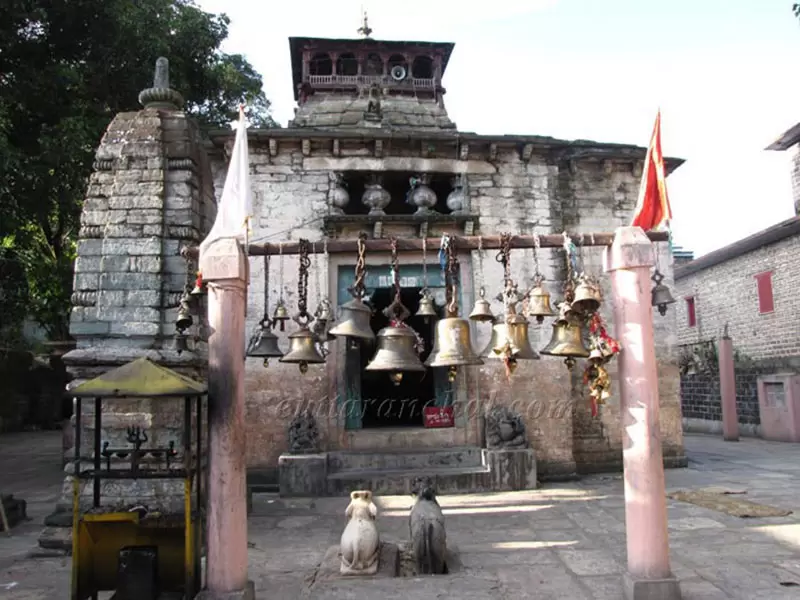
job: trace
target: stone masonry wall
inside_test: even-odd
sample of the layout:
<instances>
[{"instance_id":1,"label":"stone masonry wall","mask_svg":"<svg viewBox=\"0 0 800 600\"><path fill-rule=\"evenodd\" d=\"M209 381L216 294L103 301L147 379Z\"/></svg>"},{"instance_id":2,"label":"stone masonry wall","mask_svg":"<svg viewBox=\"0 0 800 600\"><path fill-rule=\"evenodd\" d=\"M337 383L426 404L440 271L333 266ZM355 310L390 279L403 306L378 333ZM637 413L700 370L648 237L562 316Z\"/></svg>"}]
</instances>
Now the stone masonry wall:
<instances>
[{"instance_id":1,"label":"stone masonry wall","mask_svg":"<svg viewBox=\"0 0 800 600\"><path fill-rule=\"evenodd\" d=\"M718 373L699 372L691 375L682 375L681 380L681 401L683 418L688 430L700 428L698 421L716 421L721 423L721 399ZM761 372L758 368L735 366L737 417L743 433L755 434L760 423L759 405L757 391L757 378ZM708 426L702 429L712 428Z\"/></svg>"},{"instance_id":2,"label":"stone masonry wall","mask_svg":"<svg viewBox=\"0 0 800 600\"><path fill-rule=\"evenodd\" d=\"M754 360L772 359L776 364L776 368L800 368L800 321L797 317L800 306L797 290L800 286L800 270L796 267L800 255L800 236L795 236L758 249L746 254L680 278L676 283L676 305L679 343L690 344L720 338L727 322L729 334L739 352ZM772 271L774 312L760 315L755 274ZM686 297L695 297L696 326L689 328Z\"/></svg>"},{"instance_id":3,"label":"stone masonry wall","mask_svg":"<svg viewBox=\"0 0 800 600\"><path fill-rule=\"evenodd\" d=\"M193 337L190 350L178 356L174 348L173 335L178 302L187 282L187 262L179 255L182 245L198 244L209 229L215 215L215 200L210 165L196 125L181 112L149 109L120 114L111 123L98 148L81 219L81 227L75 271L71 330L78 347L63 357L77 384L141 356L196 378L205 378L206 367L204 310L197 311L189 334ZM113 446L127 445L124 439L125 428L133 424L146 427L152 445L165 446L170 440L181 446L182 407L161 401L143 400L105 401L102 438ZM134 497L152 507L161 504L177 508L183 484L111 482L103 486L104 502L126 502ZM92 456L93 402L83 402L82 456ZM67 476L62 502L70 504L71 480ZM193 282L195 267L189 265Z\"/></svg>"},{"instance_id":4,"label":"stone masonry wall","mask_svg":"<svg viewBox=\"0 0 800 600\"><path fill-rule=\"evenodd\" d=\"M535 155L525 162L511 149L471 170L472 161L456 161L466 170L471 212L480 213L479 234L494 235L505 232L516 234L609 231L629 222L638 189L638 176L629 163L555 163ZM621 459L621 432L619 426L618 383L612 362L613 396L602 409L600 421L590 419L580 361L572 378L561 360L549 357L536 361L521 361L510 383L505 379L500 361L488 361L459 383L468 401L482 405L515 401L517 409L524 414L542 472L556 475L617 465ZM255 216L253 241L279 241L304 237L314 242L322 238L322 218L327 212L330 145L281 139L276 149L251 143L251 169ZM303 377L294 366L271 361L267 369L256 359L246 360L247 460L250 467L268 468L276 466L278 456L288 448L287 427L291 414L306 402L335 402L336 392L331 387L337 367L337 352L332 352L325 366L311 366ZM654 316L658 349L665 455L683 456L677 366L674 357L674 313ZM496 295L502 284L502 270L494 258L496 251L485 252L483 273L478 273L478 253L474 250L471 261L472 283L464 278L466 301L461 313L466 316L482 280L490 297ZM263 313L263 259L252 258L247 320L248 336L255 330ZM541 250L540 267L554 300L561 296L564 259L561 250ZM512 270L522 289L529 286L534 273L533 250L513 251ZM284 297L292 313L296 306L297 256L283 257ZM583 251L584 265L604 282L605 295L609 296L608 279L602 271L602 250L598 248ZM338 155L376 163L364 143L341 141ZM335 415L319 423L325 447L332 449L340 445ZM549 319L543 325L531 324L530 337L534 349L539 350L549 342L552 330ZM272 257L270 272L270 311L279 296L280 257ZM473 345L478 352L489 342L491 327L473 323ZM672 267L666 243L659 250L661 269L667 284L672 285ZM217 194L221 193L226 170L224 157L213 157ZM323 272L322 290L329 290L327 261L321 256L317 264ZM316 308L314 272L309 279L309 309ZM533 400L544 401L544 408L520 409L520 402L532 405ZM611 307L607 303L602 311L612 331ZM409 155L401 148L392 148L390 156ZM284 351L287 346L284 334L279 334ZM287 334L296 327L289 323ZM502 307L494 302L495 313Z\"/></svg>"}]
</instances>

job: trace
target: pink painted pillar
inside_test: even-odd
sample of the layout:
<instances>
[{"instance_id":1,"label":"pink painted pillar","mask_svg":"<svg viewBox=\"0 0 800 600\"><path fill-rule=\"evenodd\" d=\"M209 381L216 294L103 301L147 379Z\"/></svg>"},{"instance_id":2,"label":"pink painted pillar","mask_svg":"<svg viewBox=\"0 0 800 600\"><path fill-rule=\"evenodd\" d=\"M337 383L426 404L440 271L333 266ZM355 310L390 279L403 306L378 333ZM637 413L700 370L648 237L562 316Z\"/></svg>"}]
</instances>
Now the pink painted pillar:
<instances>
[{"instance_id":1,"label":"pink painted pillar","mask_svg":"<svg viewBox=\"0 0 800 600\"><path fill-rule=\"evenodd\" d=\"M623 428L623 455L628 569L624 577L624 592L627 600L643 600L647 599L680 600L680 587L670 568L664 469L660 436L658 378L655 353L650 283L650 271L655 257L653 245L640 227L622 227L617 229L613 245L605 250L605 269L610 273L613 295L615 330L622 347L618 360L620 399L620 416Z\"/></svg>"},{"instance_id":2,"label":"pink painted pillar","mask_svg":"<svg viewBox=\"0 0 800 600\"><path fill-rule=\"evenodd\" d=\"M726 330L718 345L718 356L720 383L723 435L724 441L739 441L738 413L736 399L735 372L734 368L733 347L732 341Z\"/></svg>"},{"instance_id":3,"label":"pink painted pillar","mask_svg":"<svg viewBox=\"0 0 800 600\"><path fill-rule=\"evenodd\" d=\"M200 258L200 269L208 286L208 322L210 329L208 344L209 372L208 378L209 396L209 479L208 483L206 588L200 596L205 600L237 600L253 598L253 586L247 576L248 553L247 534L244 392L246 290L248 279L247 257L234 239L226 238L211 243Z\"/></svg>"}]
</instances>

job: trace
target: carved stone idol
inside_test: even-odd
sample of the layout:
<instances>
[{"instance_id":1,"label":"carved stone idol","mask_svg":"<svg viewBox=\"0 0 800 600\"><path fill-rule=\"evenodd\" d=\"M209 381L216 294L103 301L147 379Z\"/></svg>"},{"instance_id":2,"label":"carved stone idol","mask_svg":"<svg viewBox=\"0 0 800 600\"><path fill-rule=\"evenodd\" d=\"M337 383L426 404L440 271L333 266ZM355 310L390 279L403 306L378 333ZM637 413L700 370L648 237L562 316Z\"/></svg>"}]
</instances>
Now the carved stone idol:
<instances>
[{"instance_id":1,"label":"carved stone idol","mask_svg":"<svg viewBox=\"0 0 800 600\"><path fill-rule=\"evenodd\" d=\"M382 216L386 214L383 210L391 203L391 195L381 185L382 181L379 174L372 174L366 184L364 193L362 197L362 203L370 209L368 214Z\"/></svg>"},{"instance_id":2,"label":"carved stone idol","mask_svg":"<svg viewBox=\"0 0 800 600\"><path fill-rule=\"evenodd\" d=\"M312 413L307 409L294 417L291 422L289 428L289 449L291 454L304 454L319 452L319 434L316 422Z\"/></svg>"},{"instance_id":3,"label":"carved stone idol","mask_svg":"<svg viewBox=\"0 0 800 600\"><path fill-rule=\"evenodd\" d=\"M436 193L429 187L430 183L430 174L424 173L415 178L411 178L411 189L409 197L409 203L417 207L415 214L420 215L430 214L437 201Z\"/></svg>"},{"instance_id":4,"label":"carved stone idol","mask_svg":"<svg viewBox=\"0 0 800 600\"><path fill-rule=\"evenodd\" d=\"M329 192L329 202L331 214L344 215L344 210L349 203L350 199L348 191L344 186L342 173L331 172L329 176L331 181Z\"/></svg>"},{"instance_id":5,"label":"carved stone idol","mask_svg":"<svg viewBox=\"0 0 800 600\"><path fill-rule=\"evenodd\" d=\"M458 214L464 211L466 204L465 182L463 176L460 175L453 178L452 183L453 189L447 197L446 204L453 214Z\"/></svg>"},{"instance_id":6,"label":"carved stone idol","mask_svg":"<svg viewBox=\"0 0 800 600\"><path fill-rule=\"evenodd\" d=\"M416 572L422 574L447 574L446 553L447 555L445 521L443 513L436 498L436 494L430 478L416 478L412 492L416 497L416 502L409 515L409 525L411 545L416 563Z\"/></svg>"},{"instance_id":7,"label":"carved stone idol","mask_svg":"<svg viewBox=\"0 0 800 600\"><path fill-rule=\"evenodd\" d=\"M518 448L528 448L528 443L524 424L520 415L504 407L493 407L486 416L485 432L487 448L491 449Z\"/></svg>"},{"instance_id":8,"label":"carved stone idol","mask_svg":"<svg viewBox=\"0 0 800 600\"><path fill-rule=\"evenodd\" d=\"M377 508L374 504L371 491L365 490L351 492L351 501L346 510L347 524L340 540L340 548L341 556L340 573L344 575L372 575L377 572L380 552L380 540L376 522L377 514Z\"/></svg>"}]
</instances>

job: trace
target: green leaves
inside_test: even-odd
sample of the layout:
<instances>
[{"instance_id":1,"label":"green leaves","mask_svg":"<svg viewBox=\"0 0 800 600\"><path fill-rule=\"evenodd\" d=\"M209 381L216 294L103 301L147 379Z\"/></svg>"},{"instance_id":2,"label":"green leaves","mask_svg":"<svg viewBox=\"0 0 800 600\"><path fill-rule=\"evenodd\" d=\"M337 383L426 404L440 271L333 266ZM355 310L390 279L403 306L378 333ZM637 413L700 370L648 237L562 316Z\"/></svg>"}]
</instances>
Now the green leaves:
<instances>
[{"instance_id":1,"label":"green leaves","mask_svg":"<svg viewBox=\"0 0 800 600\"><path fill-rule=\"evenodd\" d=\"M152 84L156 58L163 55L170 60L170 85L186 98L186 108L204 127L225 128L236 116L240 102L246 102L249 119L258 127L276 126L269 113L270 105L262 89L262 79L244 57L219 51L228 34L229 18L204 12L189 0L50 0L45 3L22 0L0 1L0 235L5 253L14 253L15 264L22 264L27 281L27 302L33 317L57 339L67 336L73 260L81 208L96 148L108 124L117 112L139 110L138 93Z\"/></svg>"}]
</instances>

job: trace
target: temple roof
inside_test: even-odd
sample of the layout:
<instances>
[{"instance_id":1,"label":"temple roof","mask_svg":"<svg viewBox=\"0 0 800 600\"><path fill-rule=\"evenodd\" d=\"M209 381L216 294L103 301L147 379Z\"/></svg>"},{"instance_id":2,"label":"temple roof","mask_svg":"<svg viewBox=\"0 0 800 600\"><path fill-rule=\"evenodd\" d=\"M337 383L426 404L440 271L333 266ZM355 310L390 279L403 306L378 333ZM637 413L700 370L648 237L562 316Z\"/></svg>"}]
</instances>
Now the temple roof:
<instances>
[{"instance_id":1,"label":"temple roof","mask_svg":"<svg viewBox=\"0 0 800 600\"><path fill-rule=\"evenodd\" d=\"M207 389L206 385L152 362L146 358L139 358L83 383L72 389L70 395L77 398L87 397L92 398L165 397L198 396L206 393Z\"/></svg>"},{"instance_id":2,"label":"temple roof","mask_svg":"<svg viewBox=\"0 0 800 600\"><path fill-rule=\"evenodd\" d=\"M346 47L354 52L375 50L394 51L399 53L412 47L423 48L442 51L442 76L444 73L455 44L448 42L402 41L377 40L370 38L354 39L338 38L289 37L293 78L294 98L298 99L298 86L302 81L302 56L304 46L309 45L320 46L320 50L330 47Z\"/></svg>"}]
</instances>

